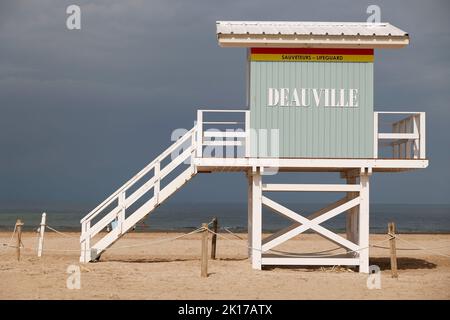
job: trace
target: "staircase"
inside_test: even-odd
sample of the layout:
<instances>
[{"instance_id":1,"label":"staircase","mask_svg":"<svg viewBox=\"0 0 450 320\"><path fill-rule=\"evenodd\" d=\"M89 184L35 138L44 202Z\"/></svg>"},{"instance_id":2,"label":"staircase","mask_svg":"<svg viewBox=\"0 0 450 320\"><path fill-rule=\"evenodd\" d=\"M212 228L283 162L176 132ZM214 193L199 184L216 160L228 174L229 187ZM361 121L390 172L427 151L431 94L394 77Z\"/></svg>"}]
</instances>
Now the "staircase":
<instances>
[{"instance_id":1,"label":"staircase","mask_svg":"<svg viewBox=\"0 0 450 320\"><path fill-rule=\"evenodd\" d=\"M197 148L196 141L197 130L195 126L161 154L153 161L88 214L81 220L82 230L80 238L81 248L80 262L88 262L98 259L103 252L120 238L180 188L197 173L193 159ZM161 179L170 180L169 174L185 163L189 163L187 167L161 189ZM114 228L105 234L99 233L112 223L116 222ZM171 161L162 167L162 162L171 156ZM97 241L92 244L95 236Z\"/></svg>"}]
</instances>

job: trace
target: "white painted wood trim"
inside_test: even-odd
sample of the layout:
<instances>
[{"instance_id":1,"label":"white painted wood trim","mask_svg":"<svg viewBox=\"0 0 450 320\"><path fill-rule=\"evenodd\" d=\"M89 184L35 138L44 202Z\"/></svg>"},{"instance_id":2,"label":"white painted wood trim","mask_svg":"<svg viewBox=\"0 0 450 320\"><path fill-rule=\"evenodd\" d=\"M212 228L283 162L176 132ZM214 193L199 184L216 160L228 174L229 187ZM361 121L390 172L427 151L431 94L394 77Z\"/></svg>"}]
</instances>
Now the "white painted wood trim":
<instances>
[{"instance_id":1,"label":"white painted wood trim","mask_svg":"<svg viewBox=\"0 0 450 320\"><path fill-rule=\"evenodd\" d=\"M154 181L155 181L153 189L154 189L154 197L156 200L156 202L158 202L158 198L159 196L161 179L166 175L162 174L161 173L161 164L162 163L158 162L155 164L154 173ZM164 168L167 171L164 173L168 174L171 168L169 166L175 161L171 161L173 162ZM180 156L176 158L178 159Z\"/></svg>"},{"instance_id":2,"label":"white painted wood trim","mask_svg":"<svg viewBox=\"0 0 450 320\"><path fill-rule=\"evenodd\" d=\"M197 122L196 126L197 126L196 132L197 138L197 146L196 157L197 157L201 158L203 155L203 151L202 153L203 147L203 114L202 110L198 110L197 113Z\"/></svg>"},{"instance_id":3,"label":"white painted wood trim","mask_svg":"<svg viewBox=\"0 0 450 320\"><path fill-rule=\"evenodd\" d=\"M216 138L214 137L221 138L246 138L246 132L232 131L224 131L226 132L218 131L205 131L204 133L204 137L205 137L212 138L210 137Z\"/></svg>"},{"instance_id":4,"label":"white painted wood trim","mask_svg":"<svg viewBox=\"0 0 450 320\"><path fill-rule=\"evenodd\" d=\"M245 142L241 141L228 141L224 140L226 141L205 141L204 140L203 145L214 146L243 146Z\"/></svg>"},{"instance_id":5,"label":"white painted wood trim","mask_svg":"<svg viewBox=\"0 0 450 320\"><path fill-rule=\"evenodd\" d=\"M248 254L248 258L251 258L252 254L252 238L253 219L252 202L253 198L252 189L252 178L251 173L249 170L247 173L247 199L248 209L247 207L248 215L248 222L247 229L248 233L247 238Z\"/></svg>"},{"instance_id":6,"label":"white painted wood trim","mask_svg":"<svg viewBox=\"0 0 450 320\"><path fill-rule=\"evenodd\" d=\"M369 271L369 211L369 176L366 174L362 174L360 177L361 190L360 195L359 218L359 238L358 243L360 248L359 253L359 273L368 273Z\"/></svg>"},{"instance_id":7,"label":"white painted wood trim","mask_svg":"<svg viewBox=\"0 0 450 320\"><path fill-rule=\"evenodd\" d=\"M297 191L306 192L352 192L352 191L356 192L360 192L360 185L356 184L350 185L352 184L263 184L262 189L263 191L280 192L299 192Z\"/></svg>"},{"instance_id":8,"label":"white painted wood trim","mask_svg":"<svg viewBox=\"0 0 450 320\"><path fill-rule=\"evenodd\" d=\"M262 205L261 174L259 168L258 170L251 175L252 179L252 268L259 270L261 269L261 261L262 225Z\"/></svg>"},{"instance_id":9,"label":"white painted wood trim","mask_svg":"<svg viewBox=\"0 0 450 320\"><path fill-rule=\"evenodd\" d=\"M313 213L307 217L308 220L312 220L320 216L341 205L348 201L347 195L339 200ZM279 236L284 234L302 225L296 221L295 223L287 227L280 230L269 236L265 238L262 242L263 245L276 238Z\"/></svg>"},{"instance_id":10,"label":"white painted wood trim","mask_svg":"<svg viewBox=\"0 0 450 320\"><path fill-rule=\"evenodd\" d=\"M419 135L412 133L379 133L378 135L378 139L403 139L407 140L412 139L418 139L419 137Z\"/></svg>"},{"instance_id":11,"label":"white painted wood trim","mask_svg":"<svg viewBox=\"0 0 450 320\"><path fill-rule=\"evenodd\" d=\"M203 124L210 125L233 125L242 124L245 122L241 121L203 121Z\"/></svg>"},{"instance_id":12,"label":"white painted wood trim","mask_svg":"<svg viewBox=\"0 0 450 320\"><path fill-rule=\"evenodd\" d=\"M39 258L40 257L42 256L44 241L44 237L46 225L46 213L44 212L41 217L41 221L39 231L38 250L37 254Z\"/></svg>"},{"instance_id":13,"label":"white painted wood trim","mask_svg":"<svg viewBox=\"0 0 450 320\"><path fill-rule=\"evenodd\" d=\"M405 112L401 111L375 111L379 114L401 114L412 115L419 114L422 112L416 111L409 111Z\"/></svg>"},{"instance_id":14,"label":"white painted wood trim","mask_svg":"<svg viewBox=\"0 0 450 320\"><path fill-rule=\"evenodd\" d=\"M373 144L373 156L374 158L378 158L378 112L374 112L374 125Z\"/></svg>"},{"instance_id":15,"label":"white painted wood trim","mask_svg":"<svg viewBox=\"0 0 450 320\"><path fill-rule=\"evenodd\" d=\"M251 143L250 136L251 132L250 121L250 111L246 111L245 114L245 157L249 158L250 157Z\"/></svg>"},{"instance_id":16,"label":"white painted wood trim","mask_svg":"<svg viewBox=\"0 0 450 320\"><path fill-rule=\"evenodd\" d=\"M118 224L117 228L119 228L121 234L125 233L125 231L123 227L123 224L125 220L126 202L126 195L125 191L124 191L119 194L119 198L118 202L119 212L117 217L118 219Z\"/></svg>"},{"instance_id":17,"label":"white painted wood trim","mask_svg":"<svg viewBox=\"0 0 450 320\"><path fill-rule=\"evenodd\" d=\"M248 110L242 109L201 109L197 111L200 111L206 113L244 113Z\"/></svg>"},{"instance_id":18,"label":"white painted wood trim","mask_svg":"<svg viewBox=\"0 0 450 320\"><path fill-rule=\"evenodd\" d=\"M414 139L413 148L413 157L414 159L418 159L420 156L420 144L419 146L420 140L420 135L418 139ZM413 133L419 135L419 127L420 115L414 115L413 118Z\"/></svg>"},{"instance_id":19,"label":"white painted wood trim","mask_svg":"<svg viewBox=\"0 0 450 320\"><path fill-rule=\"evenodd\" d=\"M160 171L158 175L157 174L156 170L157 168L155 166L155 177L157 177L160 181L188 158L191 156L193 149L192 145L191 147L186 148L183 152L174 159L162 169ZM159 167L158 170L159 172Z\"/></svg>"},{"instance_id":20,"label":"white painted wood trim","mask_svg":"<svg viewBox=\"0 0 450 320\"><path fill-rule=\"evenodd\" d=\"M81 250L80 251L80 262L82 263L86 263L90 261L91 261L91 249L90 242L91 238L89 234L88 233L90 229L90 224L91 224L90 220L89 220L82 223L82 234L80 237Z\"/></svg>"},{"instance_id":21,"label":"white painted wood trim","mask_svg":"<svg viewBox=\"0 0 450 320\"><path fill-rule=\"evenodd\" d=\"M262 265L359 265L359 259L357 258L308 258L286 257L262 257Z\"/></svg>"},{"instance_id":22,"label":"white painted wood trim","mask_svg":"<svg viewBox=\"0 0 450 320\"><path fill-rule=\"evenodd\" d=\"M262 250L266 251L309 229L312 229L318 233L338 244L352 250L357 250L358 246L353 243L321 226L319 224L359 204L359 197L351 200L341 205L336 207L325 213L311 220L304 217L276 202L262 195L262 203L276 212L281 214L296 222L300 223L301 225L291 230L272 240L267 242L262 246Z\"/></svg>"},{"instance_id":23,"label":"white painted wood trim","mask_svg":"<svg viewBox=\"0 0 450 320\"><path fill-rule=\"evenodd\" d=\"M97 234L103 230L111 221L117 218L119 214L122 209L120 206L117 206L108 213L92 226L86 232L82 233L81 237L88 237L92 238ZM91 223L91 220L87 221Z\"/></svg>"},{"instance_id":24,"label":"white painted wood trim","mask_svg":"<svg viewBox=\"0 0 450 320\"><path fill-rule=\"evenodd\" d=\"M323 158L319 159L315 158L299 158L295 159L287 158L280 158L276 159L272 158L194 158L195 165L199 167L220 167L249 168L256 167L281 168L312 168L316 169L321 168L330 169L337 168L337 169L369 167L387 169L402 169L425 168L428 166L428 160L424 159L335 159Z\"/></svg>"},{"instance_id":25,"label":"white painted wood trim","mask_svg":"<svg viewBox=\"0 0 450 320\"><path fill-rule=\"evenodd\" d=\"M420 157L421 159L425 159L426 157L426 123L425 112L421 112L420 115L419 129L420 131Z\"/></svg>"},{"instance_id":26,"label":"white painted wood trim","mask_svg":"<svg viewBox=\"0 0 450 320\"><path fill-rule=\"evenodd\" d=\"M92 219L101 212L105 208L118 198L118 195L123 191L125 191L132 186L144 176L153 169L155 164L159 162L171 154L175 150L183 144L189 138L196 133L196 127L194 127L168 148L163 152L156 158L129 180L89 213L79 221L82 223L88 220Z\"/></svg>"}]
</instances>

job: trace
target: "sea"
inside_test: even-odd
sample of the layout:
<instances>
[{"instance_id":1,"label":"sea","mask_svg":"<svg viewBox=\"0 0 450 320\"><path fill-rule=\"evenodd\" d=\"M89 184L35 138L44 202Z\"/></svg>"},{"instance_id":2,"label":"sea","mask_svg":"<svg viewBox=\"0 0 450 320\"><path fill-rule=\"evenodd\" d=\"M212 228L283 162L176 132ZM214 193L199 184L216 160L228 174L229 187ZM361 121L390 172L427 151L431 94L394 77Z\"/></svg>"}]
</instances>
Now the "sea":
<instances>
[{"instance_id":1,"label":"sea","mask_svg":"<svg viewBox=\"0 0 450 320\"><path fill-rule=\"evenodd\" d=\"M203 223L208 223L216 216L220 228L235 232L245 232L247 228L247 203L167 203L160 206L143 221L136 225L135 232L165 231L170 232L183 232L195 229ZM387 223L396 222L397 233L450 233L450 204L370 204L370 233L387 233ZM28 210L0 210L0 231L13 230L16 219L21 219L24 224L23 230L27 231L38 230L42 212L38 209ZM47 224L53 228L62 232L73 231L80 232L80 220L89 210L60 209L47 211ZM272 232L287 226L292 222L271 211L263 209L263 231ZM325 204L315 203L306 204L302 203L282 203L287 207L305 216L321 208ZM342 214L322 224L325 227L341 233L345 229L345 215Z\"/></svg>"}]
</instances>

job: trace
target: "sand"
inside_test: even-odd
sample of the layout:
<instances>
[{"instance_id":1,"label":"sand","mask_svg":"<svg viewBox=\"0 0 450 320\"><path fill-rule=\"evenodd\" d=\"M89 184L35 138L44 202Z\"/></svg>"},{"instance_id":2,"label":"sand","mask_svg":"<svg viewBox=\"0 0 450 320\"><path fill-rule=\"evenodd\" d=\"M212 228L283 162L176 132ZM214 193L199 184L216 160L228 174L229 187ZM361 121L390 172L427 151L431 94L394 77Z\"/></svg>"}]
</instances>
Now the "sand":
<instances>
[{"instance_id":1,"label":"sand","mask_svg":"<svg viewBox=\"0 0 450 320\"><path fill-rule=\"evenodd\" d=\"M36 232L23 234L24 249L19 263L14 248L0 247L0 299L450 299L450 258L424 251L410 250L398 250L399 279L394 279L390 277L389 250L372 248L370 254L370 263L381 267L381 289L367 289L367 276L342 267L313 268L273 267L259 271L253 270L247 256L246 241L240 240L233 241L218 239L217 260L209 261L209 278L200 278L200 235L196 234L175 241L153 244L156 240L175 237L175 233L130 233L120 240L95 263L79 264L78 241L79 234L70 233L68 238L52 232L46 232L44 255L39 259L34 249L37 244ZM335 245L313 234L306 234L287 243L280 249L295 252L306 252L335 248ZM423 247L448 247L438 251L450 256L450 235L400 235L405 239ZM67 268L71 264L81 266L81 288L70 290L66 288ZM371 235L370 242L374 244L386 239L386 235ZM11 234L2 232L0 236L0 243L7 243ZM408 244L397 242L398 248L408 248ZM51 250L75 250L63 252ZM135 246L130 248L118 248L124 246Z\"/></svg>"}]
</instances>

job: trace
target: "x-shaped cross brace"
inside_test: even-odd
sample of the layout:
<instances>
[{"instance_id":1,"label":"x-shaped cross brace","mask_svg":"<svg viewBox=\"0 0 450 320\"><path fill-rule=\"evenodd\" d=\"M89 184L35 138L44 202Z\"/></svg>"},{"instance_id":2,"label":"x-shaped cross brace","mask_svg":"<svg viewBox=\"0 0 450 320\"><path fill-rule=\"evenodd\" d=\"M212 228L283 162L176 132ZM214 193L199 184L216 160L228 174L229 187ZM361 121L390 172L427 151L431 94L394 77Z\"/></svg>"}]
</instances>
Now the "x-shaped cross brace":
<instances>
[{"instance_id":1,"label":"x-shaped cross brace","mask_svg":"<svg viewBox=\"0 0 450 320\"><path fill-rule=\"evenodd\" d=\"M320 235L341 246L354 251L358 250L359 246L331 231L319 225L320 224L360 204L360 198L358 197L348 200L346 197L338 201L327 210L321 210L306 218L272 200L262 195L262 203L276 212L281 214L296 222L294 224L286 228L285 228L263 240L262 251L267 251L276 246L292 238L297 235L302 233L309 229L316 231Z\"/></svg>"}]
</instances>

